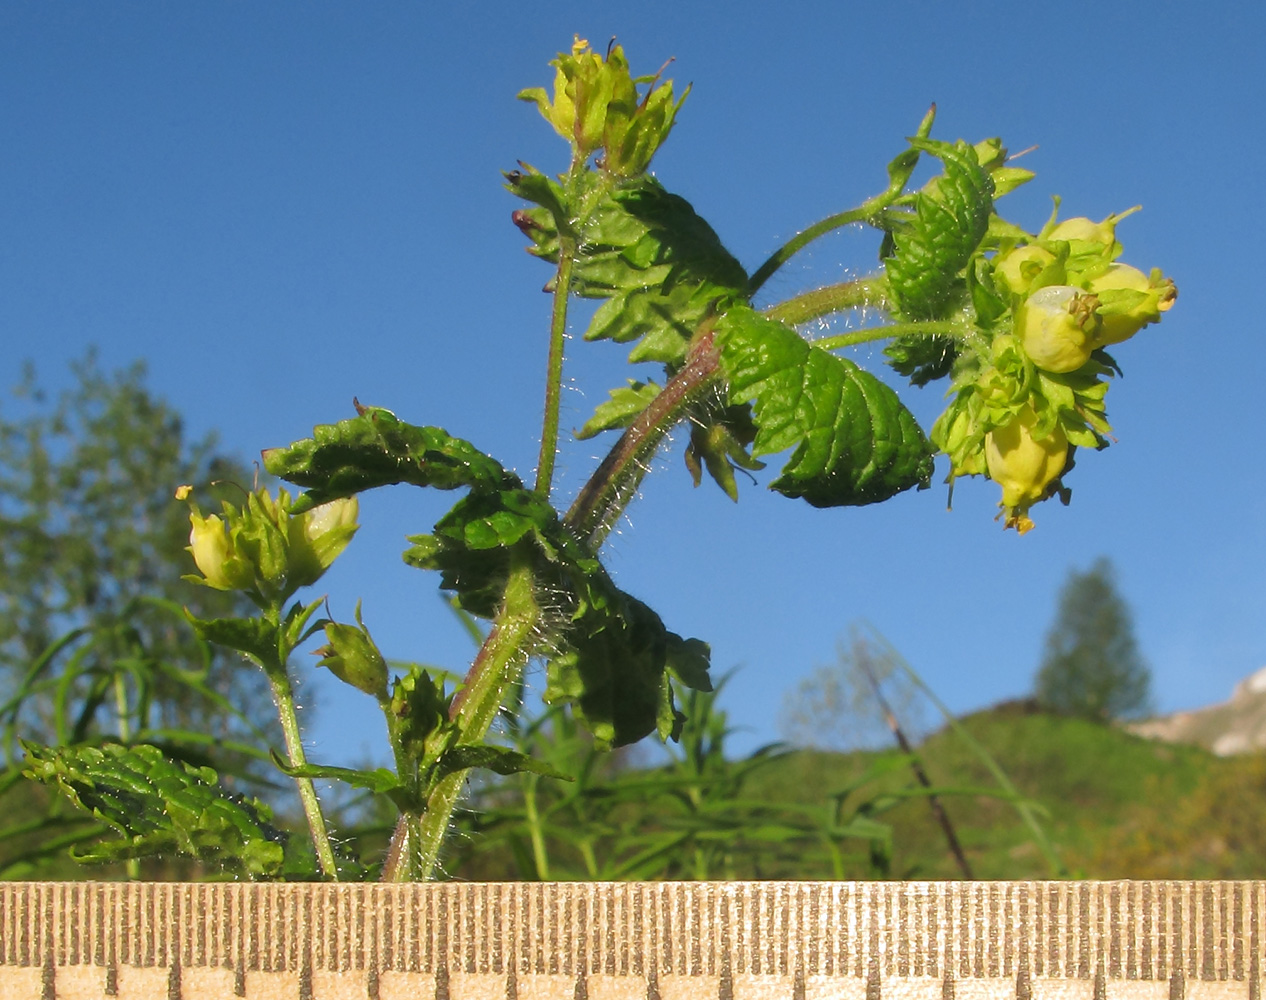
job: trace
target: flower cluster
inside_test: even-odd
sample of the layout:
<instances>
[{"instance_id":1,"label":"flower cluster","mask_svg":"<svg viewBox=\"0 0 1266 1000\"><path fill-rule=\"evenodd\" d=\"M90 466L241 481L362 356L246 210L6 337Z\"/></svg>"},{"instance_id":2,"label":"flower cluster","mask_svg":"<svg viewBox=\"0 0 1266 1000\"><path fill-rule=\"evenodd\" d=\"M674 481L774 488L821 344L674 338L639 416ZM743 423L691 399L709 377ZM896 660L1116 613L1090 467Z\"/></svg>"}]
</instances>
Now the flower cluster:
<instances>
[{"instance_id":1,"label":"flower cluster","mask_svg":"<svg viewBox=\"0 0 1266 1000\"><path fill-rule=\"evenodd\" d=\"M349 543L357 528L358 501L354 498L335 500L299 513L292 512L293 501L283 488L274 499L265 489L250 493L245 507L238 509L225 501L221 515L203 515L195 505L191 505L190 551L201 574L185 578L219 590L242 590L263 604L282 603L300 588L315 583ZM187 499L191 489L183 486L176 493L178 499Z\"/></svg>"},{"instance_id":2,"label":"flower cluster","mask_svg":"<svg viewBox=\"0 0 1266 1000\"><path fill-rule=\"evenodd\" d=\"M619 178L635 177L646 170L654 154L667 137L686 94L676 101L671 80L660 85L659 76L632 78L622 47L612 44L605 58L590 50L589 43L576 36L571 52L560 54L551 64L556 68L553 99L541 87L523 90L518 97L536 104L541 113L572 146L574 159L582 163L599 150L604 153L598 164L606 173ZM637 85L648 84L646 93L639 98Z\"/></svg>"},{"instance_id":3,"label":"flower cluster","mask_svg":"<svg viewBox=\"0 0 1266 1000\"><path fill-rule=\"evenodd\" d=\"M1115 229L1128 212L1095 222L1087 218L1052 219L1037 236L1023 233L1000 240L992 257L982 262L978 279L995 293L1000 312L990 328L988 357L963 366L954 381L954 398L933 429L933 441L951 458L951 476L986 474L1004 489L1001 504L1006 525L1023 533L1033 527L1027 511L1033 504L1063 491L1060 479L1076 447L1104 448L1109 430L1103 400L1115 363L1103 350L1128 339L1171 308L1178 294L1174 282L1155 268L1149 274L1117 260L1123 251Z\"/></svg>"},{"instance_id":4,"label":"flower cluster","mask_svg":"<svg viewBox=\"0 0 1266 1000\"><path fill-rule=\"evenodd\" d=\"M999 254L994 261L995 282L1014 297L1014 329L1027 355L1039 369L1053 373L1069 373L1086 365L1094 350L1127 340L1170 308L1177 295L1174 283L1155 269L1150 275L1115 260L1121 249L1115 238L1115 226L1124 214L1096 223L1086 218L1074 218L1048 227L1040 237Z\"/></svg>"}]
</instances>

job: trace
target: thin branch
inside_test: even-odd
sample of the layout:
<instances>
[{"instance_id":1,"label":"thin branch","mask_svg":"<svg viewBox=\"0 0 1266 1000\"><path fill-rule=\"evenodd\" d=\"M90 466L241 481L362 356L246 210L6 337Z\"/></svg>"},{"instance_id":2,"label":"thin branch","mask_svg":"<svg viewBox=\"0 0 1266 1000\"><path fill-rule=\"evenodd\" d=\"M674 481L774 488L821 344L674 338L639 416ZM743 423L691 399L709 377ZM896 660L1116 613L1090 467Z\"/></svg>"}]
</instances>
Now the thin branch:
<instances>
[{"instance_id":1,"label":"thin branch","mask_svg":"<svg viewBox=\"0 0 1266 1000\"><path fill-rule=\"evenodd\" d=\"M949 849L956 861L964 879L971 880L975 877L965 856L950 817L936 794L919 757L915 752L889 704L884 696L879 682L871 666L868 652L863 639L855 646L854 659L866 677L880 706L887 724L903 753L910 757L910 767L920 785L929 790L927 801L933 814L944 833Z\"/></svg>"}]
</instances>

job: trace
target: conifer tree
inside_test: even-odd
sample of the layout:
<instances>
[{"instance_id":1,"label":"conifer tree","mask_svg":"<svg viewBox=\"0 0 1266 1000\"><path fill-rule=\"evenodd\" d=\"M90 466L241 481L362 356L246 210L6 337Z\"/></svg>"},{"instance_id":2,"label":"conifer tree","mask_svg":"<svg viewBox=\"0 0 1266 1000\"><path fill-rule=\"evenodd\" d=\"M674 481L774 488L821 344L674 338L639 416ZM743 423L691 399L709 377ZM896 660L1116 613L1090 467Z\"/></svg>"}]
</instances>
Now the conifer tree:
<instances>
[{"instance_id":1,"label":"conifer tree","mask_svg":"<svg viewBox=\"0 0 1266 1000\"><path fill-rule=\"evenodd\" d=\"M1043 660L1036 679L1036 698L1045 708L1064 714L1104 721L1143 715L1150 710L1150 671L1138 649L1130 609L1117 590L1113 566L1108 558L1101 556L1087 572L1071 571L1061 592L1056 618L1046 638Z\"/></svg>"}]
</instances>

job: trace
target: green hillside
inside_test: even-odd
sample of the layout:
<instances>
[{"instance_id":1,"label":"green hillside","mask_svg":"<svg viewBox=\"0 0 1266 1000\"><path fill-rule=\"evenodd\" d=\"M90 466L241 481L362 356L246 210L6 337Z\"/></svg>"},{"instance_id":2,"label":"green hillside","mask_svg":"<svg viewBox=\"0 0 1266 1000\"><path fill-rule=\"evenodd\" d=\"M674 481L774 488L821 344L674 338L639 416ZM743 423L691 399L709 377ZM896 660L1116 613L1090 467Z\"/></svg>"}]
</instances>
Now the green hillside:
<instances>
[{"instance_id":1,"label":"green hillside","mask_svg":"<svg viewBox=\"0 0 1266 1000\"><path fill-rule=\"evenodd\" d=\"M1266 754L1221 759L1199 748L1144 740L1114 727L1032 711L1024 704L1011 704L967 717L962 723L1004 769L1020 794L1040 808L1040 820L1069 876L1101 878L1179 877L1261 877L1266 871ZM1043 878L1055 875L1011 802L1004 798L972 794L950 794L941 796L976 878L1006 879ZM797 752L770 764L751 779L750 796L788 802L831 792L889 754ZM891 876L912 878L961 878L926 801L913 798L896 806L882 816L893 828ZM946 789L997 788L987 769L959 735L945 729L926 740L917 752L934 786ZM888 788L910 787L909 770L886 777Z\"/></svg>"},{"instance_id":2,"label":"green hillside","mask_svg":"<svg viewBox=\"0 0 1266 1000\"><path fill-rule=\"evenodd\" d=\"M671 767L590 772L576 784L513 778L484 791L483 808L467 815L447 871L461 879L714 878L962 878L907 757L895 751L844 753L801 750L727 761L718 741L696 747ZM948 728L927 738L916 753L951 819L974 878L1246 878L1266 875L1266 754L1221 759L1199 748L1151 742L1111 726L1046 714L1018 702L978 713L961 721L971 736L991 754L1038 817L1052 850L1044 850L967 740ZM562 770L582 774L583 765L559 761Z\"/></svg>"},{"instance_id":3,"label":"green hillside","mask_svg":"<svg viewBox=\"0 0 1266 1000\"><path fill-rule=\"evenodd\" d=\"M907 757L895 750L848 753L768 750L744 759L726 757L724 715L701 697L673 765L640 768L624 757L596 752L565 716L535 731L537 753L577 780L565 782L528 774L487 781L475 793L450 843L444 871L458 880L579 879L954 879L962 876ZM1023 801L1032 804L1061 868L1055 866L963 735L947 728L925 739L915 755L939 793L975 878L1260 878L1266 876L1266 753L1221 759L1200 748L1144 740L1115 727L1033 711L1025 704L1008 704L969 716L960 723L1005 771ZM384 802L368 812L334 821L368 865L380 859L395 818ZM58 852L6 876L31 878L126 877L122 869L78 868ZM44 790L20 784L4 800L18 826L15 800ZM173 877L174 871L145 870L149 877ZM21 838L0 842L16 850Z\"/></svg>"}]
</instances>

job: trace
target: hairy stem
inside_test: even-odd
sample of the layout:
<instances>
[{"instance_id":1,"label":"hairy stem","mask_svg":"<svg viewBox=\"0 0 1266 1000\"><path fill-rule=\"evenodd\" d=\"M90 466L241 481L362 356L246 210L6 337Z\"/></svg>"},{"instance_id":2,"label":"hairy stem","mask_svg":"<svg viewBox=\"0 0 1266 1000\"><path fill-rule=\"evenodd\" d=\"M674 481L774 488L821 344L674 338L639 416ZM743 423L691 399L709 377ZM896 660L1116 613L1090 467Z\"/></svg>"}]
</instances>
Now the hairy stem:
<instances>
[{"instance_id":1,"label":"hairy stem","mask_svg":"<svg viewBox=\"0 0 1266 1000\"><path fill-rule=\"evenodd\" d=\"M575 154L565 181L569 219L555 219L559 237L558 263L553 286L544 411L540 451L534 489L544 497L549 498L556 459L567 319L573 273L583 240L580 234L594 209L609 190L608 183L601 183L587 192L582 181L587 176L586 159Z\"/></svg>"},{"instance_id":2,"label":"hairy stem","mask_svg":"<svg viewBox=\"0 0 1266 1000\"><path fill-rule=\"evenodd\" d=\"M303 766L307 764L301 738L292 686L283 661L281 665L266 671L280 720L286 745L288 762L291 767ZM328 832L312 780L300 777L295 779L322 873L328 878L337 880L337 868Z\"/></svg>"},{"instance_id":3,"label":"hairy stem","mask_svg":"<svg viewBox=\"0 0 1266 1000\"><path fill-rule=\"evenodd\" d=\"M720 352L711 323L700 328L691 344L686 361L655 398L628 427L592 475L564 517L563 523L595 550L599 547L636 491L649 466L649 460L665 435L714 384L720 373ZM451 707L451 717L461 721L462 741L469 744L483 740L528 654L542 614L533 597L531 571L525 560L511 569L504 603ZM422 816L402 816L393 835L382 877L386 881L431 877L465 779L461 772L443 778L432 790ZM876 289L864 279L836 289L819 300L820 304L874 295ZM906 332L949 333L959 329L951 324L920 323L884 327L882 337Z\"/></svg>"},{"instance_id":4,"label":"hairy stem","mask_svg":"<svg viewBox=\"0 0 1266 1000\"><path fill-rule=\"evenodd\" d=\"M556 458L567 316L575 253L570 240L561 240L558 265L553 290L542 436L535 485L536 492L549 497Z\"/></svg>"},{"instance_id":5,"label":"hairy stem","mask_svg":"<svg viewBox=\"0 0 1266 1000\"><path fill-rule=\"evenodd\" d=\"M597 548L635 492L654 449L718 375L720 358L711 327L706 327L697 334L684 365L618 441L584 487L563 521L579 536ZM530 568L525 562L512 566L501 611L488 634L452 704L451 717L462 720L462 742L475 743L485 736L526 658L542 614L533 595ZM402 816L394 832L382 874L383 882L431 877L465 779L461 772L443 778L430 793L425 812L419 817Z\"/></svg>"},{"instance_id":6,"label":"hairy stem","mask_svg":"<svg viewBox=\"0 0 1266 1000\"><path fill-rule=\"evenodd\" d=\"M970 334L962 324L950 321L920 321L867 328L840 335L813 340L814 346L827 350L836 350L863 343L909 335L932 336L948 336L960 339Z\"/></svg>"},{"instance_id":7,"label":"hairy stem","mask_svg":"<svg viewBox=\"0 0 1266 1000\"><path fill-rule=\"evenodd\" d=\"M711 326L700 330L691 346L685 365L676 372L661 391L626 430L580 492L564 518L564 523L595 549L599 547L634 494L647 470L650 457L668 431L679 422L689 406L708 388L719 373L720 356Z\"/></svg>"},{"instance_id":8,"label":"hairy stem","mask_svg":"<svg viewBox=\"0 0 1266 1000\"><path fill-rule=\"evenodd\" d=\"M883 308L886 304L886 279L879 274L826 286L803 293L765 309L764 316L794 326L824 317L830 314L864 306Z\"/></svg>"},{"instance_id":9,"label":"hairy stem","mask_svg":"<svg viewBox=\"0 0 1266 1000\"><path fill-rule=\"evenodd\" d=\"M815 240L835 230L854 223L867 221L891 200L886 194L869 200L856 208L827 217L802 231L772 254L753 274L748 285L749 294L754 294L780 268L797 253Z\"/></svg>"},{"instance_id":10,"label":"hairy stem","mask_svg":"<svg viewBox=\"0 0 1266 1000\"><path fill-rule=\"evenodd\" d=\"M503 606L468 672L465 683L452 702L450 717L461 722L462 743L478 743L483 739L501 707L508 690L516 682L542 614L534 598L531 568L526 557L513 557L507 582ZM441 778L429 795L424 814L419 817L402 816L394 832L382 874L382 881L400 881L431 877L466 777L463 771Z\"/></svg>"},{"instance_id":11,"label":"hairy stem","mask_svg":"<svg viewBox=\"0 0 1266 1000\"><path fill-rule=\"evenodd\" d=\"M911 158L899 169L896 161L889 167L890 186L882 193L869 199L857 208L828 217L800 233L769 257L753 275L749 282L749 294L753 294L780 268L793 256L813 241L836 229L858 222L866 222L888 228L880 223L887 211L901 196L918 159L917 151L909 149L905 155ZM922 120L916 132L917 137L926 138L930 133L937 108L933 105Z\"/></svg>"}]
</instances>

